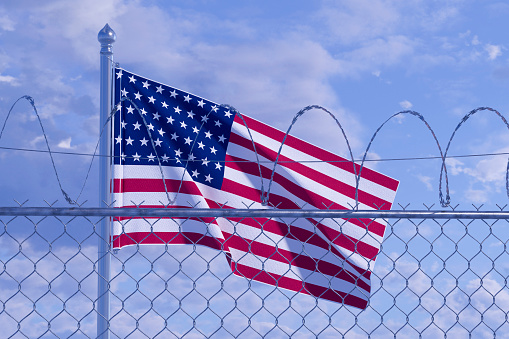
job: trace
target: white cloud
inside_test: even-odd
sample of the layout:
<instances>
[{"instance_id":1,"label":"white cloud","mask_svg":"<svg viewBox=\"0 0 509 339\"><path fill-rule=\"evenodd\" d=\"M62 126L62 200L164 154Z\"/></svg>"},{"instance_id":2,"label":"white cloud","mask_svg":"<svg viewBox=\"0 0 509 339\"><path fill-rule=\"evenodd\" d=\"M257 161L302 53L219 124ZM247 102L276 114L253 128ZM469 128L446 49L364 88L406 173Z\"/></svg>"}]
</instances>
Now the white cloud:
<instances>
[{"instance_id":1,"label":"white cloud","mask_svg":"<svg viewBox=\"0 0 509 339\"><path fill-rule=\"evenodd\" d=\"M480 182L485 183L494 183L501 184L505 182L505 176L507 169L507 159L503 156L494 156L487 159L483 159L477 163L474 169L469 168L465 169L465 173L473 177ZM505 152L509 151L509 149L496 151L499 152Z\"/></svg>"},{"instance_id":2,"label":"white cloud","mask_svg":"<svg viewBox=\"0 0 509 339\"><path fill-rule=\"evenodd\" d=\"M13 20L10 19L8 15L5 14L0 16L0 27L2 30L11 32L15 30L15 24Z\"/></svg>"},{"instance_id":3,"label":"white cloud","mask_svg":"<svg viewBox=\"0 0 509 339\"><path fill-rule=\"evenodd\" d=\"M469 29L466 33L459 34L459 38L465 41L465 46L466 46L471 48L463 49L452 48L451 53L452 51L459 62L465 63L478 62L482 61L482 57L487 54L489 60L494 60L503 54L502 52L504 48L502 45L498 45L486 43L483 43L480 39L478 35L474 35L470 40L471 33Z\"/></svg>"},{"instance_id":4,"label":"white cloud","mask_svg":"<svg viewBox=\"0 0 509 339\"><path fill-rule=\"evenodd\" d=\"M412 72L422 72L433 67L447 65L463 65L482 62L482 56L487 54L490 61L502 56L503 46L492 44L482 44L478 36L467 30L455 37L448 35L448 30L458 24L464 16L464 3L457 1L437 3L418 0L406 1L380 0L370 1L364 0L358 1L349 0L338 2L326 1L323 6L317 13L317 25L324 28L314 33L328 44L340 45L345 52L338 57L343 63L344 75L357 75L361 72L376 70L381 71L396 64L402 65ZM326 32L327 36L320 36L321 31ZM394 44L397 39L400 44ZM369 49L375 50L370 54Z\"/></svg>"},{"instance_id":5,"label":"white cloud","mask_svg":"<svg viewBox=\"0 0 509 339\"><path fill-rule=\"evenodd\" d=\"M393 33L399 20L401 15L394 1L372 0L353 0L337 2L335 1L325 1L322 9L317 13L317 17L325 21L328 28L328 34L333 34L335 39L339 39L343 44L348 44L375 38L380 36Z\"/></svg>"},{"instance_id":6,"label":"white cloud","mask_svg":"<svg viewBox=\"0 0 509 339\"><path fill-rule=\"evenodd\" d=\"M466 200L471 202L475 204L481 204L485 203L489 201L489 192L487 192L487 189L483 188L485 189L469 189L464 193Z\"/></svg>"},{"instance_id":7,"label":"white cloud","mask_svg":"<svg viewBox=\"0 0 509 339\"><path fill-rule=\"evenodd\" d=\"M464 39L470 36L471 35L471 31L469 30L466 31L462 33L459 33L458 36L459 38Z\"/></svg>"},{"instance_id":8,"label":"white cloud","mask_svg":"<svg viewBox=\"0 0 509 339\"><path fill-rule=\"evenodd\" d=\"M433 178L428 176L417 174L419 175L416 175L419 181L423 183L428 191L433 191L433 186L432 182Z\"/></svg>"},{"instance_id":9,"label":"white cloud","mask_svg":"<svg viewBox=\"0 0 509 339\"><path fill-rule=\"evenodd\" d=\"M455 158L447 158L445 162L447 167L447 170L448 174L457 175L465 171L463 167L464 163L459 160Z\"/></svg>"},{"instance_id":10,"label":"white cloud","mask_svg":"<svg viewBox=\"0 0 509 339\"><path fill-rule=\"evenodd\" d=\"M71 141L72 137L69 137L69 138L61 140L57 146L57 147L65 149L72 149L76 148L75 146L71 146Z\"/></svg>"},{"instance_id":11,"label":"white cloud","mask_svg":"<svg viewBox=\"0 0 509 339\"><path fill-rule=\"evenodd\" d=\"M466 200L476 204L489 202L492 198L493 193L497 193L505 189L505 179L507 164L507 158L504 156L491 156L479 161L472 166L467 166L464 162L454 158L447 158L446 162L448 174L454 176L461 176L450 183L450 187L455 187L462 180L469 180L463 184L464 188L463 195ZM509 151L505 148L494 151L501 153Z\"/></svg>"},{"instance_id":12,"label":"white cloud","mask_svg":"<svg viewBox=\"0 0 509 339\"><path fill-rule=\"evenodd\" d=\"M12 76L0 75L0 82L3 82L8 83L12 85L17 85L18 83L16 78Z\"/></svg>"},{"instance_id":13,"label":"white cloud","mask_svg":"<svg viewBox=\"0 0 509 339\"><path fill-rule=\"evenodd\" d=\"M488 158L478 161L475 167L466 167L462 161L454 158L447 158L446 162L448 173L455 176L463 173L470 176L477 182L485 184L493 183L499 185L503 184L505 181L505 176L507 168L507 159L503 156L492 156ZM504 153L509 151L509 148L496 150L496 153Z\"/></svg>"},{"instance_id":14,"label":"white cloud","mask_svg":"<svg viewBox=\"0 0 509 339\"><path fill-rule=\"evenodd\" d=\"M211 95L222 100L231 100L235 97L241 99L240 105L248 103L256 105L258 110L266 108L260 105L270 105L270 111L280 111L278 106L287 107L289 103L295 108L301 108L313 102L328 106L334 105L336 99L330 86L327 82L327 78L339 71L339 64L322 46L309 40L304 40L298 37L289 37L283 41L279 40L273 40L252 45L233 46L219 45L202 45L193 47L193 54L202 55L200 59L190 59L182 64L188 76L195 78L198 74L202 75L208 73L206 86ZM222 86L215 86L220 82Z\"/></svg>"},{"instance_id":15,"label":"white cloud","mask_svg":"<svg viewBox=\"0 0 509 339\"><path fill-rule=\"evenodd\" d=\"M475 36L473 37L471 42L473 46L474 45L475 46L480 44L480 42L477 35L473 35Z\"/></svg>"},{"instance_id":16,"label":"white cloud","mask_svg":"<svg viewBox=\"0 0 509 339\"><path fill-rule=\"evenodd\" d=\"M458 17L459 13L458 8L450 5L445 2L442 6L430 11L427 13L422 13L422 24L426 29L433 30L439 30L443 25L448 23Z\"/></svg>"},{"instance_id":17,"label":"white cloud","mask_svg":"<svg viewBox=\"0 0 509 339\"><path fill-rule=\"evenodd\" d=\"M356 75L360 72L368 71L374 68L392 66L400 63L407 57L411 56L415 52L416 44L413 40L403 35L394 35L365 42L359 47L343 54L340 60L340 73L344 75Z\"/></svg>"},{"instance_id":18,"label":"white cloud","mask_svg":"<svg viewBox=\"0 0 509 339\"><path fill-rule=\"evenodd\" d=\"M494 60L498 57L502 55L502 50L500 46L498 45L486 44L484 48L488 54L489 58L489 60Z\"/></svg>"},{"instance_id":19,"label":"white cloud","mask_svg":"<svg viewBox=\"0 0 509 339\"><path fill-rule=\"evenodd\" d=\"M57 0L48 2L42 2L32 6L30 10L37 15L30 18L33 24L39 26L36 31L40 38L48 43L48 47L57 48L63 39L69 44L76 56L95 68L97 64L99 44L97 41L97 36L98 32L107 22L114 23L116 18L125 12L126 6L122 0L105 0L107 1L96 0L82 1L75 3L63 0ZM132 7L137 7L136 3L132 3Z\"/></svg>"},{"instance_id":20,"label":"white cloud","mask_svg":"<svg viewBox=\"0 0 509 339\"><path fill-rule=\"evenodd\" d=\"M392 118L393 122L397 123L398 124L403 124L403 122L404 122L406 118L406 114L399 114L393 117L395 118Z\"/></svg>"},{"instance_id":21,"label":"white cloud","mask_svg":"<svg viewBox=\"0 0 509 339\"><path fill-rule=\"evenodd\" d=\"M45 142L45 140L44 136L40 135L42 136L38 136L34 138L34 139L29 142L29 144L33 147L37 146L39 143L44 142Z\"/></svg>"},{"instance_id":22,"label":"white cloud","mask_svg":"<svg viewBox=\"0 0 509 339\"><path fill-rule=\"evenodd\" d=\"M341 63L319 43L303 36L286 31L280 37L259 39L254 35L261 33L243 21L227 21L210 14L180 10L171 15L161 7L146 6L138 2L127 2L118 0L82 2L77 6L66 1L58 0L36 6L38 13L31 24L42 27L36 34L48 47L55 47L55 36L60 36L58 43L63 40L71 46L71 51L89 68L97 68L99 44L96 39L98 30L108 21L117 34L117 40L113 46L115 57L123 66L136 65L139 73L158 81L175 84L184 89L218 102L231 104L242 112L263 119L269 115L274 124L282 129L287 127L291 116L306 105L319 104L340 115L353 136L357 135L356 130L357 121L353 115L346 116L328 79L341 72ZM45 117L69 113L68 98L62 98L62 94L74 95L74 79L83 76L79 73L65 78L50 68L39 73L34 80L38 87L50 88L59 93L59 99L53 98L51 104L46 104L42 112ZM239 44L222 43L215 39L209 42L201 37L210 33L212 27L232 36L243 32L243 39L254 40ZM93 87L87 85L87 93L96 98Z\"/></svg>"},{"instance_id":23,"label":"white cloud","mask_svg":"<svg viewBox=\"0 0 509 339\"><path fill-rule=\"evenodd\" d=\"M155 73L158 81L169 82L168 77L161 77L161 74L172 74L172 80L184 89L218 102L233 105L242 113L253 116L265 121L269 121L276 127L286 130L295 114L304 107L313 104L318 104L333 112L346 129L353 147L358 146L359 125L356 118L341 107L329 79L342 71L341 64L321 44L293 34L282 39L271 39L264 41L238 45L216 44L207 44L203 43L186 47L189 57L180 57L171 62L166 59L154 60L149 71ZM325 114L310 112L299 120L292 132L299 136L306 132L306 139L331 149L331 145L341 145L327 140L320 143L311 139L323 139L324 129L330 130L330 135L339 135L336 125ZM302 125L311 115L315 121L312 125ZM145 54L139 58L146 58ZM340 151L344 149L342 145Z\"/></svg>"},{"instance_id":24,"label":"white cloud","mask_svg":"<svg viewBox=\"0 0 509 339\"><path fill-rule=\"evenodd\" d=\"M381 156L375 152L367 152L366 156L366 160L370 160L369 164L370 163L376 163L378 162L376 161L381 159Z\"/></svg>"},{"instance_id":25,"label":"white cloud","mask_svg":"<svg viewBox=\"0 0 509 339\"><path fill-rule=\"evenodd\" d=\"M410 101L406 100L402 101L399 104L402 108L407 110L413 107L413 105Z\"/></svg>"}]
</instances>

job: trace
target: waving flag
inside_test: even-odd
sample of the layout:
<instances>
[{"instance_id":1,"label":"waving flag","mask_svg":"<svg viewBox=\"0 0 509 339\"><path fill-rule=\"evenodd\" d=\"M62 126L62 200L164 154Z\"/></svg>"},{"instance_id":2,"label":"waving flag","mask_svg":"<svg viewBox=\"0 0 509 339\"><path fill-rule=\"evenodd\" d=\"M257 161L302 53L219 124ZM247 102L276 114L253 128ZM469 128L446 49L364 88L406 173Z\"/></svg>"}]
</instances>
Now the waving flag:
<instances>
[{"instance_id":1,"label":"waving flag","mask_svg":"<svg viewBox=\"0 0 509 339\"><path fill-rule=\"evenodd\" d=\"M268 207L261 204L261 176L267 186L277 154L285 133L250 117L237 115L229 109L199 97L139 76L122 69L116 69L115 98L119 115L115 115L114 136L113 200L117 208L133 208L141 205L146 208L264 208L297 209L303 206L315 209L348 209L355 204L355 178L353 164L347 160L292 136L287 136L273 180ZM113 223L113 248L139 244L199 244L223 251L234 274L250 279L360 308L366 307L370 292L370 275L384 235L385 225L382 220L302 219L293 220L258 218L199 219L185 218L118 218ZM364 167L358 195L361 209L390 209L398 186L398 181Z\"/></svg>"}]
</instances>

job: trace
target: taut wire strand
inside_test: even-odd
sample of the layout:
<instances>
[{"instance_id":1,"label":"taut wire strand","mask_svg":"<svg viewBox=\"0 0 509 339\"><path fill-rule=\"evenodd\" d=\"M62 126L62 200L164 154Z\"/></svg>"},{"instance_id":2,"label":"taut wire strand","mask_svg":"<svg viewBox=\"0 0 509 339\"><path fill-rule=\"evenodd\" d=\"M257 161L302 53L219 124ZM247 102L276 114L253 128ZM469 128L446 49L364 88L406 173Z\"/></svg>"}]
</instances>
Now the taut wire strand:
<instances>
[{"instance_id":1,"label":"taut wire strand","mask_svg":"<svg viewBox=\"0 0 509 339\"><path fill-rule=\"evenodd\" d=\"M365 159L365 162L413 161L414 160L430 160L443 159L439 156L423 156L419 157L412 157L390 158ZM490 153L474 153L470 154L448 155L447 158L468 158L479 157L509 155L509 152L492 152ZM351 162L351 160L343 159L345 160L279 160L278 164L287 163L338 163ZM0 150L20 151L24 152L45 153L49 152L46 150L42 150L27 148L12 147L0 146ZM55 154L69 155L93 157L93 153L74 152L64 151L57 151L53 150L52 153ZM101 157L118 158L119 156L110 155L112 156L96 154L95 157ZM237 160L223 161L224 162L246 162L247 160L243 161ZM362 158L357 158L354 162L361 162ZM260 163L274 163L270 161L260 161ZM127 159L132 157L126 156Z\"/></svg>"}]
</instances>

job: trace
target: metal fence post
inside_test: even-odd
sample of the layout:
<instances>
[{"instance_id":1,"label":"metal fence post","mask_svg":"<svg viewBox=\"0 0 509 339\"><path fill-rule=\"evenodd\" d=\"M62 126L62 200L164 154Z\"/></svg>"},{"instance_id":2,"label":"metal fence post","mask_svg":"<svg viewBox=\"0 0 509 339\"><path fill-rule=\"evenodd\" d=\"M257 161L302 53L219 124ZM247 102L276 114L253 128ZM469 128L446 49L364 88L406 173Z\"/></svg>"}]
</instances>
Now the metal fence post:
<instances>
[{"instance_id":1,"label":"metal fence post","mask_svg":"<svg viewBox=\"0 0 509 339\"><path fill-rule=\"evenodd\" d=\"M98 285L97 314L97 337L103 339L109 339L110 298L109 291L111 253L110 252L110 225L109 218L105 217L100 223L100 227L98 243ZM112 75L112 45L116 39L115 33L107 23L98 34L98 40L101 44L100 57L100 132L107 120L111 110L111 93L112 89L111 85ZM104 129L100 142L100 172L99 203L109 205L110 199L110 186L111 142L111 129L109 126Z\"/></svg>"}]
</instances>

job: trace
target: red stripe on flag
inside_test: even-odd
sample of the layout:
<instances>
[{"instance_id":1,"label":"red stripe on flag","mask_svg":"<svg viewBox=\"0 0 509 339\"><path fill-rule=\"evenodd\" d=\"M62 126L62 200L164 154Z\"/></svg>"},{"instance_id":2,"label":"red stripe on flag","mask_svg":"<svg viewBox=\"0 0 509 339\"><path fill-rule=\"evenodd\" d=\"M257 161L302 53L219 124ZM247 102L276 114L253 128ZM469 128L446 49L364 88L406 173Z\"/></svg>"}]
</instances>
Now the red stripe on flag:
<instances>
[{"instance_id":1,"label":"red stripe on flag","mask_svg":"<svg viewBox=\"0 0 509 339\"><path fill-rule=\"evenodd\" d=\"M317 234L293 225L289 225L272 219L260 218L238 218L224 218L232 222L239 223L261 230L263 224L263 232L268 232L278 236L296 240L305 243L330 251L338 257L338 259L347 261L357 273L354 275L361 275L369 279L371 272L357 266L346 258L335 247L330 247L326 241ZM170 219L189 220L202 221L208 223L214 222L217 218L209 217L194 218L184 217L114 217L114 221L121 221L135 219L144 219L159 220ZM141 206L144 208L190 208L182 206L172 206L153 205L149 206ZM223 232L224 238L232 236L230 233ZM157 235L163 233L161 237L168 237L162 232L153 232ZM207 203L210 205L216 202L206 199ZM125 206L121 208L139 208L136 206ZM226 205L222 208L232 208ZM271 254L275 249L273 246ZM298 253L294 255L302 255Z\"/></svg>"},{"instance_id":2,"label":"red stripe on flag","mask_svg":"<svg viewBox=\"0 0 509 339\"><path fill-rule=\"evenodd\" d=\"M333 178L323 173L295 161L280 154L278 161L278 166L286 167L320 184L355 200L355 187L349 185L339 180ZM358 189L358 200L362 203L373 208L388 210L390 209L391 203L376 196ZM256 150L258 154L272 161L276 160L277 154L278 153L262 145L256 144ZM242 137L232 133L229 141L251 150L253 146L251 141ZM243 162L238 163L227 162L226 165L231 167L237 165L242 168L246 164L245 159L237 158L233 156L229 157L227 156L227 160L239 161L243 160ZM272 170L262 170L262 175L270 180ZM253 175L261 175L256 163L257 168ZM281 178L284 176L276 172L273 176Z\"/></svg>"},{"instance_id":3,"label":"red stripe on flag","mask_svg":"<svg viewBox=\"0 0 509 339\"><path fill-rule=\"evenodd\" d=\"M259 201L260 192L255 189L224 178L222 189L225 191L234 193L248 199L253 200L257 197ZM385 226L377 222L370 219L362 218L364 219L348 219L349 222L367 231L382 237L385 231ZM300 207L288 198L275 194L271 194L270 201L271 205L275 206L279 209L300 209ZM311 199L306 199L306 196L296 195L299 199L306 201L311 204L311 201L321 199L322 202L328 206L333 205L333 202L309 191L305 192ZM331 210L347 210L347 208L337 204L331 208ZM320 205L314 206L318 209L326 209L324 205L318 204ZM291 185L290 183L285 185Z\"/></svg>"},{"instance_id":4,"label":"red stripe on flag","mask_svg":"<svg viewBox=\"0 0 509 339\"><path fill-rule=\"evenodd\" d=\"M196 244L203 245L207 247L219 250L223 250L224 247L218 239L198 233L181 231L183 232L131 232L127 234L125 233L112 237L113 243L113 248L120 248L124 246L143 244ZM224 250L228 250L226 246Z\"/></svg>"},{"instance_id":5,"label":"red stripe on flag","mask_svg":"<svg viewBox=\"0 0 509 339\"><path fill-rule=\"evenodd\" d=\"M234 248L260 256L306 269L311 271L315 271L339 278L355 284L354 275L341 267L324 260L313 258L307 254L297 253L247 239L242 238L237 235L223 232L225 240L223 248ZM113 242L114 248L137 244L160 244L164 243L173 244L196 244L203 245L217 249L223 249L211 244L211 239L220 244L216 239L202 234L189 232L167 232L160 231L156 232L132 232L115 236ZM293 233L290 233L289 227L282 223L278 223L272 220L265 220L260 223L263 224L263 231L274 232L274 227L277 223L277 232L279 236L297 239L296 235L299 233L307 233L308 238L298 237L305 242L311 243L311 238L320 239L316 234L294 227ZM252 227L261 224L252 219L242 219L242 224L250 224ZM369 292L370 287L361 280L358 285ZM369 271L363 270L352 265L369 279ZM123 220L128 219L142 219L141 217L116 217L115 220L119 219ZM171 219L187 219L201 221L200 218L172 218ZM146 217L144 219L170 219L171 218ZM240 222L240 218L231 218L236 219ZM342 255L339 259L345 259Z\"/></svg>"},{"instance_id":6,"label":"red stripe on flag","mask_svg":"<svg viewBox=\"0 0 509 339\"><path fill-rule=\"evenodd\" d=\"M314 271L355 284L357 280L358 286L369 292L370 286L353 274L349 272L345 269L330 262L311 257L308 253L298 253L280 248L273 245L269 245L252 240L244 239L240 236L223 232L225 240L224 244L229 248L233 248L265 258L287 264L305 269L310 271Z\"/></svg>"},{"instance_id":7,"label":"red stripe on flag","mask_svg":"<svg viewBox=\"0 0 509 339\"><path fill-rule=\"evenodd\" d=\"M173 219L182 220L186 219L202 221L206 223L211 223L217 218L212 217L180 217L168 216L167 218L163 217L153 217L147 216L143 217L131 216L116 216L113 221L121 221L135 219L165 219L169 218ZM134 205L126 205L116 208L129 208L133 209L140 208L148 209L159 208L176 209L185 208L189 209L193 207L188 206L172 205L142 205L138 206Z\"/></svg>"},{"instance_id":8,"label":"red stripe on flag","mask_svg":"<svg viewBox=\"0 0 509 339\"><path fill-rule=\"evenodd\" d=\"M351 173L355 173L351 161L338 156L323 149L306 142L291 135L288 135L284 145L287 145L325 162L329 162L333 166L343 169ZM285 133L281 131L249 117L243 115L249 129L262 134L281 143L284 139ZM399 184L398 181L365 167L362 170L362 177L392 190L396 191ZM244 122L236 114L234 122L245 128ZM361 165L355 164L355 170L358 174Z\"/></svg>"},{"instance_id":9,"label":"red stripe on flag","mask_svg":"<svg viewBox=\"0 0 509 339\"><path fill-rule=\"evenodd\" d=\"M307 219L312 221L320 231L326 235L328 239L335 244L353 252L357 252L366 258L374 260L378 253L379 249L354 238L350 237L332 229L310 218ZM138 192L140 188L145 192L164 192L164 187L162 179L122 179L114 189L122 188L123 192ZM259 192L255 189L242 185L224 178L222 189L228 192L235 193L241 196L252 200L257 197L259 198ZM183 181L181 186L179 180L165 179L167 189L174 187L178 181L178 187L181 187L181 193L200 195L200 191L194 182ZM351 223L366 230L382 236L384 231L385 227L381 228L379 223L372 222L367 225L355 219L350 219ZM279 208L298 209L298 206L288 199L282 197L278 197L277 201L284 205ZM308 192L311 196L314 193Z\"/></svg>"},{"instance_id":10,"label":"red stripe on flag","mask_svg":"<svg viewBox=\"0 0 509 339\"><path fill-rule=\"evenodd\" d=\"M164 179L166 180L158 179L131 178L129 179L114 179L114 193L142 192L158 192L163 193L167 191L170 194L174 194L177 192L185 194L196 195L200 196L201 193L197 185L192 181L184 181L172 179Z\"/></svg>"},{"instance_id":11,"label":"red stripe on flag","mask_svg":"<svg viewBox=\"0 0 509 339\"><path fill-rule=\"evenodd\" d=\"M239 276L265 283L297 292L306 294L336 302L342 303L363 309L367 307L367 300L365 300L356 296L321 286L290 278L271 273L237 263L233 262L232 261L231 266L233 273Z\"/></svg>"},{"instance_id":12,"label":"red stripe on flag","mask_svg":"<svg viewBox=\"0 0 509 339\"><path fill-rule=\"evenodd\" d=\"M330 251L340 259L348 262L357 273L355 275L361 275L369 279L370 277L371 271L363 269L359 267L346 258L345 258L343 254L337 250L337 248L333 247L317 234L293 225L289 225L272 220L267 220L263 218L256 218L256 220L252 218L227 218L231 221L244 224L261 230L263 224L263 231L272 233L280 236L298 240L298 241L319 247L327 251Z\"/></svg>"},{"instance_id":13,"label":"red stripe on flag","mask_svg":"<svg viewBox=\"0 0 509 339\"><path fill-rule=\"evenodd\" d=\"M326 236L329 241L350 251L358 253L364 257L371 260L375 260L379 250L378 248L365 243L360 240L353 238L322 224L311 218L306 219L310 221ZM224 179L223 184L223 190L231 192L242 192L242 196L250 199L255 196L257 190L237 183L227 179ZM369 232L373 232L374 234L381 233L380 236L383 236L385 230L385 226L367 219L361 219L369 222L366 224L358 219L348 219L349 222L367 231L364 236L370 237ZM292 209L299 209L299 207L288 199L282 197L278 197L281 204L275 205L279 208Z\"/></svg>"}]
</instances>

